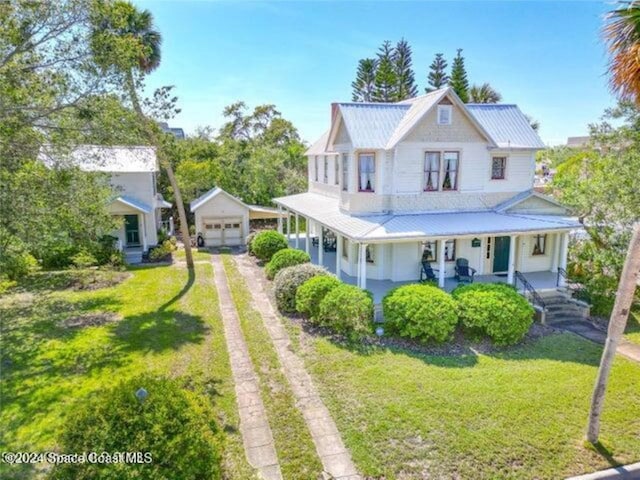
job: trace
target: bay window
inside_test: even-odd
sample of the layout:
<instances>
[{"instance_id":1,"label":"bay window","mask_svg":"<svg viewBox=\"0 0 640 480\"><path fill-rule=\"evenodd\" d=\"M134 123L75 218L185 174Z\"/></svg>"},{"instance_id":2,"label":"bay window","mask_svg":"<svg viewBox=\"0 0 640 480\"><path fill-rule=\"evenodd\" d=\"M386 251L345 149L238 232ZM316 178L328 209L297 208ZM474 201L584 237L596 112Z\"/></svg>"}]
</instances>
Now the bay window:
<instances>
[{"instance_id":1,"label":"bay window","mask_svg":"<svg viewBox=\"0 0 640 480\"><path fill-rule=\"evenodd\" d=\"M342 190L344 191L348 191L349 187L349 183L348 166L349 161L348 160L349 158L347 154L342 154Z\"/></svg>"},{"instance_id":2,"label":"bay window","mask_svg":"<svg viewBox=\"0 0 640 480\"><path fill-rule=\"evenodd\" d=\"M340 180L339 167L340 167L339 156L337 155L335 156L334 157L334 183L335 185L339 185Z\"/></svg>"},{"instance_id":3,"label":"bay window","mask_svg":"<svg viewBox=\"0 0 640 480\"><path fill-rule=\"evenodd\" d=\"M358 165L359 191L364 192L375 192L375 153L362 153L358 155Z\"/></svg>"},{"instance_id":4,"label":"bay window","mask_svg":"<svg viewBox=\"0 0 640 480\"><path fill-rule=\"evenodd\" d=\"M318 155L314 156L314 181L317 182L318 182L319 174L319 166Z\"/></svg>"},{"instance_id":5,"label":"bay window","mask_svg":"<svg viewBox=\"0 0 640 480\"><path fill-rule=\"evenodd\" d=\"M326 155L324 156L323 169L323 180L325 184L328 184L328 156Z\"/></svg>"},{"instance_id":6,"label":"bay window","mask_svg":"<svg viewBox=\"0 0 640 480\"><path fill-rule=\"evenodd\" d=\"M424 191L437 191L439 187L440 161L440 152L425 152L424 173Z\"/></svg>"},{"instance_id":7,"label":"bay window","mask_svg":"<svg viewBox=\"0 0 640 480\"><path fill-rule=\"evenodd\" d=\"M442 190L456 190L457 188L458 165L459 159L459 152L444 152L443 159L444 166L443 167L443 175Z\"/></svg>"}]
</instances>

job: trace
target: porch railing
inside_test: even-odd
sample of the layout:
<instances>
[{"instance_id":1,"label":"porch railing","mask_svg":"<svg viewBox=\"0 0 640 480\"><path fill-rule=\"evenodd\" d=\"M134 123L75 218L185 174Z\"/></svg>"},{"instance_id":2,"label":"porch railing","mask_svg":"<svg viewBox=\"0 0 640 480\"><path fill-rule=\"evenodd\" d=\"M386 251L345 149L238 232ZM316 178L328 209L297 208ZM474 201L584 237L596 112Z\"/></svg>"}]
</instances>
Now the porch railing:
<instances>
[{"instance_id":1,"label":"porch railing","mask_svg":"<svg viewBox=\"0 0 640 480\"><path fill-rule=\"evenodd\" d=\"M524 295L531 303L540 307L544 310L546 309L546 304L543 299L540 295L532 285L520 271L516 271L514 278L514 285L518 290L518 282L521 283L524 291Z\"/></svg>"},{"instance_id":2,"label":"porch railing","mask_svg":"<svg viewBox=\"0 0 640 480\"><path fill-rule=\"evenodd\" d=\"M565 285L568 279L568 273L564 268L560 267L558 267L557 274L556 286L559 287L561 282L561 279L564 279L565 283Z\"/></svg>"}]
</instances>

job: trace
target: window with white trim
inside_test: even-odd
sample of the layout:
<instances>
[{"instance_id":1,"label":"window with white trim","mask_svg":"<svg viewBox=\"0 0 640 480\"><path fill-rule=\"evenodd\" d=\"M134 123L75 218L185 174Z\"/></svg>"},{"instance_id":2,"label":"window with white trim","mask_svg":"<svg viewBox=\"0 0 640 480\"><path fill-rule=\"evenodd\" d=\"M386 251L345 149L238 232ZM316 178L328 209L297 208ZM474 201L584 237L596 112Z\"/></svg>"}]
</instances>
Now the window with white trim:
<instances>
[{"instance_id":1,"label":"window with white trim","mask_svg":"<svg viewBox=\"0 0 640 480\"><path fill-rule=\"evenodd\" d=\"M315 156L314 157L314 181L317 182L318 182L319 174L319 160L317 155Z\"/></svg>"},{"instance_id":2,"label":"window with white trim","mask_svg":"<svg viewBox=\"0 0 640 480\"><path fill-rule=\"evenodd\" d=\"M545 255L546 249L546 244L547 234L539 234L534 236L534 243L533 248L532 255Z\"/></svg>"},{"instance_id":3,"label":"window with white trim","mask_svg":"<svg viewBox=\"0 0 640 480\"><path fill-rule=\"evenodd\" d=\"M348 154L342 154L342 190L344 191L348 191L349 184L348 167L349 159Z\"/></svg>"},{"instance_id":4,"label":"window with white trim","mask_svg":"<svg viewBox=\"0 0 640 480\"><path fill-rule=\"evenodd\" d=\"M334 183L335 185L339 185L340 181L340 176L339 172L340 168L339 156L337 155L335 156L334 157Z\"/></svg>"},{"instance_id":5,"label":"window with white trim","mask_svg":"<svg viewBox=\"0 0 640 480\"><path fill-rule=\"evenodd\" d=\"M452 115L452 105L438 105L437 110L437 125L451 125Z\"/></svg>"},{"instance_id":6,"label":"window with white trim","mask_svg":"<svg viewBox=\"0 0 640 480\"><path fill-rule=\"evenodd\" d=\"M507 156L498 156L496 157L492 157L492 162L491 179L494 180L501 179L505 179Z\"/></svg>"},{"instance_id":7,"label":"window with white trim","mask_svg":"<svg viewBox=\"0 0 640 480\"><path fill-rule=\"evenodd\" d=\"M323 166L323 180L325 184L328 184L328 169L329 171L328 164L328 157L329 156L325 155L323 161L324 159Z\"/></svg>"},{"instance_id":8,"label":"window with white trim","mask_svg":"<svg viewBox=\"0 0 640 480\"><path fill-rule=\"evenodd\" d=\"M440 163L440 152L425 152L424 171L424 191L437 191L439 187Z\"/></svg>"},{"instance_id":9,"label":"window with white trim","mask_svg":"<svg viewBox=\"0 0 640 480\"><path fill-rule=\"evenodd\" d=\"M437 241L423 241L423 246L422 261L435 262L437 261Z\"/></svg>"},{"instance_id":10,"label":"window with white trim","mask_svg":"<svg viewBox=\"0 0 640 480\"><path fill-rule=\"evenodd\" d=\"M453 240L448 240L445 242L444 249L444 254L445 260L446 262L450 262L455 261L456 255L455 257L456 247L456 241L455 239Z\"/></svg>"},{"instance_id":11,"label":"window with white trim","mask_svg":"<svg viewBox=\"0 0 640 480\"><path fill-rule=\"evenodd\" d=\"M459 152L451 151L449 152L444 152L443 157L443 175L442 190L457 190L457 183L459 159Z\"/></svg>"},{"instance_id":12,"label":"window with white trim","mask_svg":"<svg viewBox=\"0 0 640 480\"><path fill-rule=\"evenodd\" d=\"M358 155L359 179L359 191L364 192L375 192L375 153L361 153Z\"/></svg>"},{"instance_id":13,"label":"window with white trim","mask_svg":"<svg viewBox=\"0 0 640 480\"><path fill-rule=\"evenodd\" d=\"M371 245L367 245L365 250L365 258L367 263L371 263L371 264L375 263L375 259L374 254L375 248Z\"/></svg>"},{"instance_id":14,"label":"window with white trim","mask_svg":"<svg viewBox=\"0 0 640 480\"><path fill-rule=\"evenodd\" d=\"M345 237L343 237L342 240L342 257L346 259L348 259L349 253L350 244L349 240Z\"/></svg>"}]
</instances>

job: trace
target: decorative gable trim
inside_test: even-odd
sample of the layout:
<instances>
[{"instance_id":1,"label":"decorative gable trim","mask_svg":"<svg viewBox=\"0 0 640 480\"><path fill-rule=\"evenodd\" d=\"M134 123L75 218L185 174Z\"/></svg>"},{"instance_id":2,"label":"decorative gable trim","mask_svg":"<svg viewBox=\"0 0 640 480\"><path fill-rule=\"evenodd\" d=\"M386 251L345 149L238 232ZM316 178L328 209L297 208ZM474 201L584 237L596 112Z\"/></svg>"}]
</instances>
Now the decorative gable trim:
<instances>
[{"instance_id":1,"label":"decorative gable trim","mask_svg":"<svg viewBox=\"0 0 640 480\"><path fill-rule=\"evenodd\" d=\"M249 206L236 197L232 195L218 187L215 187L207 192L197 199L191 202L190 207L190 211L193 212L219 195L222 194L238 204L248 209L250 208Z\"/></svg>"}]
</instances>

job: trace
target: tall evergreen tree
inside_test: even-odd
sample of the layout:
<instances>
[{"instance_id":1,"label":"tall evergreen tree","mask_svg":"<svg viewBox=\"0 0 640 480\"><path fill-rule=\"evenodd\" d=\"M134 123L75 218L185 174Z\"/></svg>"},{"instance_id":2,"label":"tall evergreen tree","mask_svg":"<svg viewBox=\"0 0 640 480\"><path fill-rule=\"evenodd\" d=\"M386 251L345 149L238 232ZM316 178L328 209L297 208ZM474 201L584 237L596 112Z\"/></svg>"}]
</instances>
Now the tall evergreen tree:
<instances>
[{"instance_id":1,"label":"tall evergreen tree","mask_svg":"<svg viewBox=\"0 0 640 480\"><path fill-rule=\"evenodd\" d=\"M450 78L446 73L446 69L448 65L446 60L443 57L443 53L437 53L429 68L430 70L428 74L428 87L424 89L427 93L444 87L449 82Z\"/></svg>"},{"instance_id":2,"label":"tall evergreen tree","mask_svg":"<svg viewBox=\"0 0 640 480\"><path fill-rule=\"evenodd\" d=\"M464 57L461 56L462 49L457 49L457 54L453 61L449 84L464 103L469 102L469 83L464 63Z\"/></svg>"},{"instance_id":3,"label":"tall evergreen tree","mask_svg":"<svg viewBox=\"0 0 640 480\"><path fill-rule=\"evenodd\" d=\"M351 83L353 91L352 96L352 101L357 102L370 102L374 100L375 84L377 65L376 59L370 58L366 58L359 61L358 68L355 81Z\"/></svg>"},{"instance_id":4,"label":"tall evergreen tree","mask_svg":"<svg viewBox=\"0 0 640 480\"><path fill-rule=\"evenodd\" d=\"M376 102L392 102L396 100L397 96L397 88L398 82L394 62L395 52L390 41L385 41L379 49L377 62L378 64L375 77L375 88L373 100Z\"/></svg>"},{"instance_id":5,"label":"tall evergreen tree","mask_svg":"<svg viewBox=\"0 0 640 480\"><path fill-rule=\"evenodd\" d=\"M396 45L394 53L394 63L397 82L396 101L399 101L414 97L418 94L418 89L415 83L415 76L412 67L412 54L411 47L405 39L401 39Z\"/></svg>"}]
</instances>

